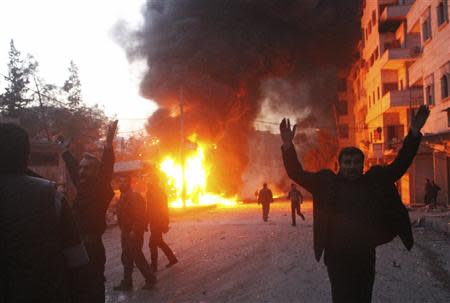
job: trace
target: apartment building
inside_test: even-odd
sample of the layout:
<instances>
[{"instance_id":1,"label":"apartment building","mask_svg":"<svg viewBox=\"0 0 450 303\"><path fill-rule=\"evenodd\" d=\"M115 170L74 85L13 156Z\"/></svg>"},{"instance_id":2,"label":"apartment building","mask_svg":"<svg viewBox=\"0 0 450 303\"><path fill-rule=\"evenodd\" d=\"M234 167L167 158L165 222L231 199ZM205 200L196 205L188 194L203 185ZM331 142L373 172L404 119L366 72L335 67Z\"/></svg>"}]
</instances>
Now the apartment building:
<instances>
[{"instance_id":1,"label":"apartment building","mask_svg":"<svg viewBox=\"0 0 450 303\"><path fill-rule=\"evenodd\" d=\"M421 88L425 103L429 105L431 111L429 119L423 130L424 135L423 142L430 150L431 155L419 157L416 166L416 174L420 177L426 177L434 181L441 187L440 200L449 204L450 166L450 148L449 144L450 134L450 41L449 8L447 0L417 0L410 8L407 15L407 25L406 29L407 35L420 35L420 54L409 68L408 72L410 85Z\"/></svg>"},{"instance_id":2,"label":"apartment building","mask_svg":"<svg viewBox=\"0 0 450 303\"><path fill-rule=\"evenodd\" d=\"M354 122L354 117L352 111L354 107L354 97L349 91L351 88L347 79L347 70L340 70L338 73L338 84L337 88L338 90L337 103L335 109L337 125L338 143L340 147L353 146L355 141Z\"/></svg>"},{"instance_id":3,"label":"apartment building","mask_svg":"<svg viewBox=\"0 0 450 303\"><path fill-rule=\"evenodd\" d=\"M449 81L450 31L448 24L448 5L446 0L418 0L414 1L402 0L368 0L363 3L361 22L361 40L358 45L359 57L347 72L346 79L348 89L346 99L351 100L353 108L349 110L348 120L353 121L354 125L353 145L357 146L365 152L367 159L367 165L382 164L388 163L394 159L408 128L412 112L420 105L426 103L431 106L430 120L424 130L425 136L417 157L407 174L397 184L404 203L423 203L425 177L433 179L442 187L441 200L448 201L449 165L449 154L446 149L446 143L439 146L449 129L450 121L449 95L448 91ZM338 124L342 124L342 119L338 119Z\"/></svg>"}]
</instances>

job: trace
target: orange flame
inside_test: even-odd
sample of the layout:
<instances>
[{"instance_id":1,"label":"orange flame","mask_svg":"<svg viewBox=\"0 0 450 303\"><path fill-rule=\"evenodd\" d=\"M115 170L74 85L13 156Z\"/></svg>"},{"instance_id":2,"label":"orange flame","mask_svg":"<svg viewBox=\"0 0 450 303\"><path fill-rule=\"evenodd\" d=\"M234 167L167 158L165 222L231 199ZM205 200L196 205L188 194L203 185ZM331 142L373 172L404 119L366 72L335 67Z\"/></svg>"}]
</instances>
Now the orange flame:
<instances>
[{"instance_id":1,"label":"orange flame","mask_svg":"<svg viewBox=\"0 0 450 303\"><path fill-rule=\"evenodd\" d=\"M216 194L207 192L207 187L209 172L205 163L205 145L196 143L198 144L196 151L191 155L186 157L184 174L186 198L186 206L194 206L217 205L228 207L238 204L236 198L227 198L220 194ZM182 197L183 183L183 174L181 164L176 162L172 157L166 156L160 164L160 169L166 176L168 180L168 185L171 190L171 194L169 200L169 206L175 208L183 207ZM191 136L191 138L195 138L195 136Z\"/></svg>"}]
</instances>

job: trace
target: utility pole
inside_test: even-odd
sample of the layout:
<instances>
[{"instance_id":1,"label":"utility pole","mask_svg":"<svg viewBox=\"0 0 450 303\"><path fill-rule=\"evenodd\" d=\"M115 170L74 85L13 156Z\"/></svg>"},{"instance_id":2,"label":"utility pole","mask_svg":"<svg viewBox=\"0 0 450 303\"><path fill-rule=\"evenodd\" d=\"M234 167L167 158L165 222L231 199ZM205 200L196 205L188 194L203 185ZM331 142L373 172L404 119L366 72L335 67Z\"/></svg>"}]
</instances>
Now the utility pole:
<instances>
[{"instance_id":1,"label":"utility pole","mask_svg":"<svg viewBox=\"0 0 450 303\"><path fill-rule=\"evenodd\" d=\"M182 178L182 187L181 196L183 208L186 208L186 189L185 168L185 141L184 136L185 138L184 131L184 114L183 105L184 101L183 90L183 86L180 86L179 100L180 102L180 131L181 135L180 148L180 158L181 162Z\"/></svg>"}]
</instances>

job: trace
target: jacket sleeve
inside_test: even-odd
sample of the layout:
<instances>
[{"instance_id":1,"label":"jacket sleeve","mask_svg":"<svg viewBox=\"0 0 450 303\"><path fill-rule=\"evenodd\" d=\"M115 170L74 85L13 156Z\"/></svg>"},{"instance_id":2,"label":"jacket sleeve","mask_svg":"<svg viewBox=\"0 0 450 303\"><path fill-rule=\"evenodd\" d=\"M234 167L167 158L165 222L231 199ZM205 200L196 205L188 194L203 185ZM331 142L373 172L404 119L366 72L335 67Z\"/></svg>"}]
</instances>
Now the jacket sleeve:
<instances>
[{"instance_id":1,"label":"jacket sleeve","mask_svg":"<svg viewBox=\"0 0 450 303\"><path fill-rule=\"evenodd\" d=\"M419 136L415 136L410 132L405 138L402 146L398 153L397 157L388 165L383 168L383 176L386 181L394 182L401 178L407 170L411 164L419 148L422 135L419 132Z\"/></svg>"},{"instance_id":2,"label":"jacket sleeve","mask_svg":"<svg viewBox=\"0 0 450 303\"><path fill-rule=\"evenodd\" d=\"M136 232L142 232L145 230L147 222L146 217L146 207L144 198L138 193L135 193L132 203L133 207L133 219L134 217L133 223L131 229L132 230Z\"/></svg>"},{"instance_id":3,"label":"jacket sleeve","mask_svg":"<svg viewBox=\"0 0 450 303\"><path fill-rule=\"evenodd\" d=\"M86 250L81 240L81 238L70 208L62 194L56 192L55 203L59 225L60 236L62 244L63 253L66 263L69 268L76 268L87 264L89 260Z\"/></svg>"},{"instance_id":4,"label":"jacket sleeve","mask_svg":"<svg viewBox=\"0 0 450 303\"><path fill-rule=\"evenodd\" d=\"M102 203L101 207L106 211L109 204L114 195L114 193L111 185L113 173L113 168L115 159L114 154L113 148L105 147L102 156L100 165L99 178L98 177L99 183L99 188L101 197L101 201L103 201L104 205Z\"/></svg>"},{"instance_id":5,"label":"jacket sleeve","mask_svg":"<svg viewBox=\"0 0 450 303\"><path fill-rule=\"evenodd\" d=\"M282 147L282 152L283 162L287 173L290 178L295 182L310 192L314 192L317 187L319 182L319 178L317 173L308 172L304 170L302 166L298 160L296 152L293 143L289 147L285 148Z\"/></svg>"},{"instance_id":6,"label":"jacket sleeve","mask_svg":"<svg viewBox=\"0 0 450 303\"><path fill-rule=\"evenodd\" d=\"M64 160L66 168L72 181L76 188L78 188L79 182L79 174L78 176L79 166L78 161L69 150L62 152L62 159Z\"/></svg>"},{"instance_id":7,"label":"jacket sleeve","mask_svg":"<svg viewBox=\"0 0 450 303\"><path fill-rule=\"evenodd\" d=\"M110 183L112 179L114 164L115 160L114 151L112 147L105 147L102 155L100 167L100 175L106 182Z\"/></svg>"}]
</instances>

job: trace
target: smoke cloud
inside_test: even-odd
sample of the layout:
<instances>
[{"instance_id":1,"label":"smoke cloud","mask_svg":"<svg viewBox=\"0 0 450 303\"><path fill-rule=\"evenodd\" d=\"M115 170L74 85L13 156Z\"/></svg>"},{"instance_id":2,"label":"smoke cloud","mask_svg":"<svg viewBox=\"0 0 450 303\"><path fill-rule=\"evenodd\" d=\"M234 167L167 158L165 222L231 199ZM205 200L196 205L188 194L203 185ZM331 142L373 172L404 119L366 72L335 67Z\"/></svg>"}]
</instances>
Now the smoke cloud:
<instances>
[{"instance_id":1,"label":"smoke cloud","mask_svg":"<svg viewBox=\"0 0 450 303\"><path fill-rule=\"evenodd\" d=\"M328 124L331 119L330 112L335 96L335 78L337 67L350 61L359 31L358 18L359 1L303 0L149 0L143 9L144 23L140 29L132 33L120 34L122 27L117 27L118 39L126 49L130 60L146 60L148 67L141 84L141 93L145 97L156 102L160 108L148 121L149 134L159 137L164 149L173 150L179 145L179 101L182 90L184 104L186 136L195 132L202 141L214 143L217 149L208 154L214 164L213 175L222 192L237 193L241 185L241 177L248 163L249 137L259 120L273 123L288 108L298 121L321 121Z\"/></svg>"}]
</instances>

